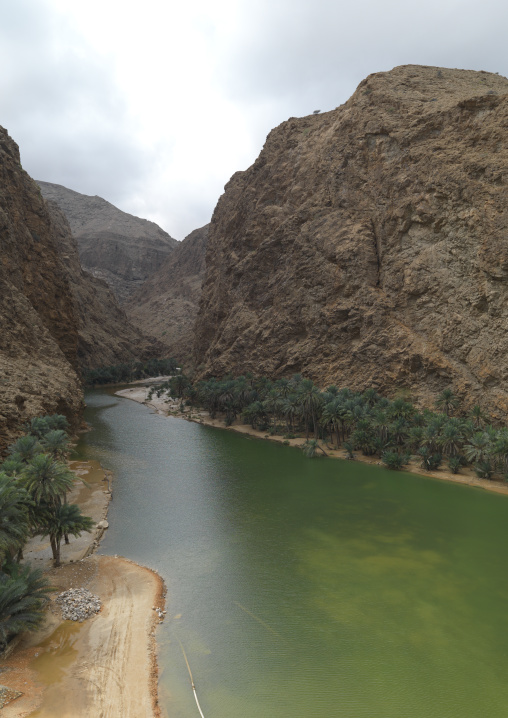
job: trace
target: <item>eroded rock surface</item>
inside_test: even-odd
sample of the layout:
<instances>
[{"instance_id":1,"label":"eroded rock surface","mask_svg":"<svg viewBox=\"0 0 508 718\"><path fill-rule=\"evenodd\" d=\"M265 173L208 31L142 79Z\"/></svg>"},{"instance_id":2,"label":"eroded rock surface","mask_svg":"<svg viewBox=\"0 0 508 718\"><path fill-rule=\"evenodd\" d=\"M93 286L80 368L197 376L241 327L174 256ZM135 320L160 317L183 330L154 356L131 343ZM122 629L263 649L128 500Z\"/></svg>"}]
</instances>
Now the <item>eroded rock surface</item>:
<instances>
[{"instance_id":1,"label":"eroded rock surface","mask_svg":"<svg viewBox=\"0 0 508 718\"><path fill-rule=\"evenodd\" d=\"M60 207L67 219L78 245L80 259L83 268L95 276L106 281L113 291L121 304L152 274L179 243L152 221L139 218L122 211L100 197L84 195L57 184L40 181L38 183L45 198L54 201Z\"/></svg>"},{"instance_id":2,"label":"eroded rock surface","mask_svg":"<svg viewBox=\"0 0 508 718\"><path fill-rule=\"evenodd\" d=\"M133 294L126 306L127 315L140 329L151 334L169 346L169 353L184 363L191 357L194 334L194 326L198 309L205 266L205 258L209 224L190 233L171 253L159 270L145 282L137 292Z\"/></svg>"},{"instance_id":3,"label":"eroded rock surface","mask_svg":"<svg viewBox=\"0 0 508 718\"><path fill-rule=\"evenodd\" d=\"M4 128L0 128L0 322L0 452L19 434L22 425L27 419L39 414L64 413L75 426L82 406L82 392L77 372L77 352L78 334L74 303L67 273L59 254L52 232L50 217L38 186L21 167L18 147Z\"/></svg>"},{"instance_id":4,"label":"eroded rock surface","mask_svg":"<svg viewBox=\"0 0 508 718\"><path fill-rule=\"evenodd\" d=\"M77 347L77 357L80 368L92 368L117 364L135 360L166 356L169 350L164 344L151 337L147 337L142 331L131 324L112 291L106 282L91 275L81 268L77 245L64 214L55 202L48 200L46 204L50 214L52 231L64 265L67 271L73 299L78 332Z\"/></svg>"},{"instance_id":5,"label":"eroded rock surface","mask_svg":"<svg viewBox=\"0 0 508 718\"><path fill-rule=\"evenodd\" d=\"M232 176L218 204L211 223L206 262L207 267L197 325L194 361L207 374L255 372L276 376L302 372L324 385L332 382L358 389L373 386L388 394L403 385L430 404L437 392L450 385L470 402L484 403L500 417L508 415L508 143L508 80L495 74L433 67L405 66L367 77L346 104L326 114L290 119L271 132L255 165Z\"/></svg>"}]
</instances>

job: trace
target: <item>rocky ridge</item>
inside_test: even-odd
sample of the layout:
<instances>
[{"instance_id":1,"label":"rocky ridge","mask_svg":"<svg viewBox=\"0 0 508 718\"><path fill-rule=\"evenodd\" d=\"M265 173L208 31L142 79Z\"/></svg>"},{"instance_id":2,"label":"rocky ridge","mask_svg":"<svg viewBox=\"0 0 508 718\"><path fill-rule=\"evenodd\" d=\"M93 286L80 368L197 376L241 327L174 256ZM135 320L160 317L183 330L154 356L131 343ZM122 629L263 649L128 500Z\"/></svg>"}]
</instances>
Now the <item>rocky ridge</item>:
<instances>
[{"instance_id":1,"label":"rocky ridge","mask_svg":"<svg viewBox=\"0 0 508 718\"><path fill-rule=\"evenodd\" d=\"M205 268L205 258L209 224L190 233L171 253L159 269L131 297L125 307L128 315L132 322L144 331L149 333L169 346L169 354L184 362L191 357L194 335L193 331L198 309Z\"/></svg>"},{"instance_id":2,"label":"rocky ridge","mask_svg":"<svg viewBox=\"0 0 508 718\"><path fill-rule=\"evenodd\" d=\"M115 296L105 281L92 276L81 267L77 245L64 214L55 202L48 199L46 203L51 222L51 229L63 263L66 268L73 300L78 333L77 342L77 359L80 368L92 368L117 364L128 361L168 355L168 347L159 341L147 336L129 322L125 312L119 305Z\"/></svg>"},{"instance_id":3,"label":"rocky ridge","mask_svg":"<svg viewBox=\"0 0 508 718\"><path fill-rule=\"evenodd\" d=\"M323 385L334 383L360 389L371 386L388 395L404 386L426 403L431 403L439 391L449 385L469 402L482 403L504 418L508 413L508 163L508 79L491 73L407 65L367 77L343 106L321 115L289 119L270 133L259 157L248 170L234 174L219 201L210 226L203 291L196 326L194 361L204 375L251 372L277 376L301 372Z\"/></svg>"},{"instance_id":4,"label":"rocky ridge","mask_svg":"<svg viewBox=\"0 0 508 718\"><path fill-rule=\"evenodd\" d=\"M105 280L113 291L121 304L157 269L179 243L154 223L148 220L139 218L124 212L100 197L84 195L57 184L38 181L43 197L56 202L68 220L73 235L77 241L80 259L83 268L94 276Z\"/></svg>"}]
</instances>

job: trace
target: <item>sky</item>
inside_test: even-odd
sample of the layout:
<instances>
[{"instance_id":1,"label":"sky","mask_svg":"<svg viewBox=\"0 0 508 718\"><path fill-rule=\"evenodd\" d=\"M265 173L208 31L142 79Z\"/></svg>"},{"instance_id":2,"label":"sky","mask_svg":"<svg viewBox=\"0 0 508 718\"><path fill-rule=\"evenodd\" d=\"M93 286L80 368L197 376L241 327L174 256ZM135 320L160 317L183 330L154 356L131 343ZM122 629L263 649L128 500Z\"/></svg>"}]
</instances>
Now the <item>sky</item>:
<instances>
[{"instance_id":1,"label":"sky","mask_svg":"<svg viewBox=\"0 0 508 718\"><path fill-rule=\"evenodd\" d=\"M506 38L508 4L499 0L428 0L422 3L411 0L245 0L142 0L0 0L0 123L20 146L22 167L35 179L53 182L85 194L101 196L127 212L152 220L178 240L207 223L230 175L253 164L270 130L289 118L333 109L346 101L365 76L407 63L508 73Z\"/></svg>"}]
</instances>

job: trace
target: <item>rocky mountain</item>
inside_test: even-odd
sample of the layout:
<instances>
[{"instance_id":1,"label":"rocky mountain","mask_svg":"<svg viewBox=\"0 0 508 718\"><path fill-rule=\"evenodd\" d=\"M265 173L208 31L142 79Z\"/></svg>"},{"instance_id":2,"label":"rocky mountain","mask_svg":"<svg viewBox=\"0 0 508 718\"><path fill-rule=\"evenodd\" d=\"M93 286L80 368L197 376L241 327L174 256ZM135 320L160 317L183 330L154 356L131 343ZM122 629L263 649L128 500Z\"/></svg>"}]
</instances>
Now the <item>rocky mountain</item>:
<instances>
[{"instance_id":1,"label":"rocky mountain","mask_svg":"<svg viewBox=\"0 0 508 718\"><path fill-rule=\"evenodd\" d=\"M83 394L79 375L82 368L112 364L126 361L167 355L167 347L157 340L148 338L130 323L107 284L84 271L80 264L77 246L64 215L55 203L45 201L38 186L22 168L18 147L4 128L0 128L0 323L0 455L19 434L25 422L33 416L56 412L65 414L75 429L80 422Z\"/></svg>"},{"instance_id":2,"label":"rocky mountain","mask_svg":"<svg viewBox=\"0 0 508 718\"><path fill-rule=\"evenodd\" d=\"M368 76L344 105L324 114L289 119L271 132L258 159L247 171L234 174L218 203L210 227L203 292L196 326L194 361L204 375L251 372L278 376L300 371L325 386L331 382L357 389L373 386L388 395L405 386L425 403L431 403L438 392L448 385L471 402L485 403L500 416L508 415L508 151L508 80L495 74L433 67L404 66Z\"/></svg>"},{"instance_id":3,"label":"rocky mountain","mask_svg":"<svg viewBox=\"0 0 508 718\"><path fill-rule=\"evenodd\" d=\"M161 264L179 243L151 221L139 218L122 211L100 197L84 195L56 184L38 181L44 198L56 202L68 220L73 235L77 241L81 263L84 269L107 282L120 302L124 303L127 299Z\"/></svg>"},{"instance_id":4,"label":"rocky mountain","mask_svg":"<svg viewBox=\"0 0 508 718\"><path fill-rule=\"evenodd\" d=\"M171 253L160 268L131 297L126 306L127 313L132 322L144 331L156 337L169 346L169 354L184 362L191 356L194 336L194 326L198 308L205 267L205 257L209 224L190 233Z\"/></svg>"},{"instance_id":5,"label":"rocky mountain","mask_svg":"<svg viewBox=\"0 0 508 718\"><path fill-rule=\"evenodd\" d=\"M146 335L130 323L124 311L119 305L114 294L105 281L94 277L81 268L77 245L64 214L55 202L48 200L46 204L50 216L52 233L59 251L60 256L66 269L73 300L78 333L77 340L77 359L80 368L92 368L111 365L133 360L164 356L168 354L168 348L162 343Z\"/></svg>"},{"instance_id":6,"label":"rocky mountain","mask_svg":"<svg viewBox=\"0 0 508 718\"><path fill-rule=\"evenodd\" d=\"M51 228L51 221L39 188L21 167L18 147L5 130L0 127L0 240L1 250L0 273L0 452L18 435L22 423L32 416L48 413L64 413L75 425L82 405L82 392L77 372L77 356L78 334L75 308L66 269L61 259Z\"/></svg>"}]
</instances>

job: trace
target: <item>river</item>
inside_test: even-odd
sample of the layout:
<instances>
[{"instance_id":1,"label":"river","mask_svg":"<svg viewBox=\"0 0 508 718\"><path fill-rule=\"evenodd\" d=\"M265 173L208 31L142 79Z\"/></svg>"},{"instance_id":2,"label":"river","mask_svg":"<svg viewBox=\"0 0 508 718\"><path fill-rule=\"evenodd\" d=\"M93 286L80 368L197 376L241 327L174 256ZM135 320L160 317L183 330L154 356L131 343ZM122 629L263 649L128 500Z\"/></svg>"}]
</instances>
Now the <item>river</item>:
<instances>
[{"instance_id":1,"label":"river","mask_svg":"<svg viewBox=\"0 0 508 718\"><path fill-rule=\"evenodd\" d=\"M467 718L505 718L508 713L508 573L506 566L508 498L477 489L361 464L322 458L307 460L299 450L151 413L145 406L112 395L111 389L88 392L85 418L93 429L82 436L78 451L115 472L114 496L109 513L110 526L100 552L123 555L157 570L168 584L167 619L158 630L161 704L170 718L192 718L198 715L182 650L186 652L205 718Z\"/></svg>"}]
</instances>

